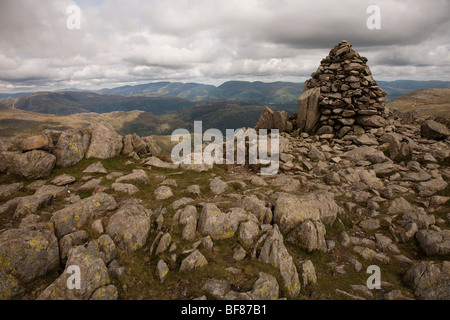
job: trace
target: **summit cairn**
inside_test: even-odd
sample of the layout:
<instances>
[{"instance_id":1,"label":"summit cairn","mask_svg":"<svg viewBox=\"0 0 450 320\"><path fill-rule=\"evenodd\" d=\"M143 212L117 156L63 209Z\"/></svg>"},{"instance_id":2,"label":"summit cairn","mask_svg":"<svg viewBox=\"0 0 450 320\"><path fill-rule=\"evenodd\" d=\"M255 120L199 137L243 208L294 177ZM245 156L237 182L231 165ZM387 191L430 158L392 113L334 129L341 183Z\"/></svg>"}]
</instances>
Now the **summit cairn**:
<instances>
[{"instance_id":1,"label":"summit cairn","mask_svg":"<svg viewBox=\"0 0 450 320\"><path fill-rule=\"evenodd\" d=\"M384 103L387 94L380 88L372 77L370 69L367 63L368 59L359 55L352 47L350 43L344 40L332 48L328 56L322 60L316 72L312 74L312 78L305 82L303 93L298 100L297 127L302 132L315 133L319 135L326 134L333 134L340 138L351 132L358 126L363 129L367 128L382 127L386 125L387 111Z\"/></svg>"}]
</instances>

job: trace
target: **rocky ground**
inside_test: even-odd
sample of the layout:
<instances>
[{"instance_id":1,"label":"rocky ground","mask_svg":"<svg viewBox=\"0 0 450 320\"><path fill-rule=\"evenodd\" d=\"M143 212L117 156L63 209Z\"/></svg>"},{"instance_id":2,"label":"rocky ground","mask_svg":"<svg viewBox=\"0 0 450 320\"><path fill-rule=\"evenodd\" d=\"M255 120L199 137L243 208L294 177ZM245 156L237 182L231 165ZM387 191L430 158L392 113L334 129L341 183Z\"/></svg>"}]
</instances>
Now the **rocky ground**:
<instances>
[{"instance_id":1,"label":"rocky ground","mask_svg":"<svg viewBox=\"0 0 450 320\"><path fill-rule=\"evenodd\" d=\"M427 128L402 124L398 119L390 118L386 127L361 130L356 129L339 140L330 135L284 134L281 140L280 172L273 176L260 176L258 166L217 165L213 167L190 165L179 167L150 152L150 141L131 135L122 140L105 128L79 134L81 155L74 161L75 149L57 147L59 140L70 141L73 132L58 135L52 152L35 150L49 148L48 144L22 142L22 151L14 153L8 141L2 141L2 165L0 179L0 297L4 299L376 299L450 299L450 186L449 139L434 140L422 137ZM367 268L372 265L380 266L381 289L367 289ZM68 290L69 267L79 265L81 272L81 289Z\"/></svg>"}]
</instances>

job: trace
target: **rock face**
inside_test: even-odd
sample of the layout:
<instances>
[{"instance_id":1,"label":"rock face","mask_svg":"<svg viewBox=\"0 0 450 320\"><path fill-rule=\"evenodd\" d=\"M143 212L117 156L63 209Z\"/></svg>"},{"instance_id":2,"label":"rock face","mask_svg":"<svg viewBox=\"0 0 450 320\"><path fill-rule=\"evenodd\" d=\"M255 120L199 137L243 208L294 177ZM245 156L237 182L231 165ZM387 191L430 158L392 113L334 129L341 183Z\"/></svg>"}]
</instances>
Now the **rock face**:
<instances>
[{"instance_id":1,"label":"rock face","mask_svg":"<svg viewBox=\"0 0 450 320\"><path fill-rule=\"evenodd\" d=\"M29 179L37 179L46 177L50 175L54 168L56 163L56 157L53 155L43 151L38 150L34 150L29 152L16 154L13 157L10 161L11 166L8 171L9 173L18 175L24 178Z\"/></svg>"},{"instance_id":2,"label":"rock face","mask_svg":"<svg viewBox=\"0 0 450 320\"><path fill-rule=\"evenodd\" d=\"M93 125L88 129L91 133L91 141L88 149L86 153L86 158L93 158L106 159L111 158L117 156L121 153L123 145L122 138L109 124L103 123Z\"/></svg>"},{"instance_id":3,"label":"rock face","mask_svg":"<svg viewBox=\"0 0 450 320\"><path fill-rule=\"evenodd\" d=\"M366 64L367 60L352 49L352 45L346 41L342 41L332 49L327 57L323 59L317 71L312 74L312 78L305 82L304 90L298 101L297 125L300 131L312 132L324 127L336 134L342 136L350 132L356 122L363 127L383 127L386 123L386 116L384 103L386 95L372 78L370 69Z\"/></svg>"}]
</instances>

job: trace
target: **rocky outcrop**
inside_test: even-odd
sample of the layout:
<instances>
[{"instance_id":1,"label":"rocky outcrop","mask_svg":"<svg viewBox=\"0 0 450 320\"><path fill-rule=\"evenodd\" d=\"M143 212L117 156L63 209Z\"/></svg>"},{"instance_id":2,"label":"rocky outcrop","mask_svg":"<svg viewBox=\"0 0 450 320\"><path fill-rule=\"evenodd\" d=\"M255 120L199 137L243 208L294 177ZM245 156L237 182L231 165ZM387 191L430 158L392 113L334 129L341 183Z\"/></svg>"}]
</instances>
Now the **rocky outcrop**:
<instances>
[{"instance_id":1,"label":"rocky outcrop","mask_svg":"<svg viewBox=\"0 0 450 320\"><path fill-rule=\"evenodd\" d=\"M118 156L121 152L123 147L123 143L122 138L114 129L111 125L104 123L99 123L101 124L96 124L89 127L88 130L91 134L91 139L89 147L86 153L86 158L94 158L105 159L112 158Z\"/></svg>"},{"instance_id":2,"label":"rocky outcrop","mask_svg":"<svg viewBox=\"0 0 450 320\"><path fill-rule=\"evenodd\" d=\"M409 269L403 278L406 283L413 288L415 294L419 299L430 300L450 300L450 261L445 261L441 263L427 262L422 262L418 263Z\"/></svg>"}]
</instances>

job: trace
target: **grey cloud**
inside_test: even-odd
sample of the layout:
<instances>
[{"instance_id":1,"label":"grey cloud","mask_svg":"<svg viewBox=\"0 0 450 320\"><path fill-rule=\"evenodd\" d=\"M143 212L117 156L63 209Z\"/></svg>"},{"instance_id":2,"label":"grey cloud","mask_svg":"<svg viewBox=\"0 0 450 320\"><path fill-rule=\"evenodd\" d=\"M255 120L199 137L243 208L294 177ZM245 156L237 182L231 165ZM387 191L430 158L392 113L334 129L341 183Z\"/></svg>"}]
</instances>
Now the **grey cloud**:
<instances>
[{"instance_id":1,"label":"grey cloud","mask_svg":"<svg viewBox=\"0 0 450 320\"><path fill-rule=\"evenodd\" d=\"M214 83L231 79L305 81L333 46L343 39L350 41L359 52L369 58L369 63L379 79L434 77L443 80L450 79L447 68L450 64L450 22L448 16L450 1L401 0L379 0L374 2L381 7L381 30L368 30L366 26L368 2L357 0L330 1L320 0L309 1L287 0L235 0L223 1L207 0L101 1L77 0L82 12L82 30L70 30L66 28L66 7L76 2L69 0L33 1L29 0L1 0L0 5L0 91L29 86L50 88L69 87L98 88L120 84L162 80L191 81Z\"/></svg>"}]
</instances>

